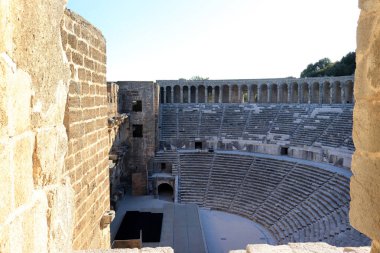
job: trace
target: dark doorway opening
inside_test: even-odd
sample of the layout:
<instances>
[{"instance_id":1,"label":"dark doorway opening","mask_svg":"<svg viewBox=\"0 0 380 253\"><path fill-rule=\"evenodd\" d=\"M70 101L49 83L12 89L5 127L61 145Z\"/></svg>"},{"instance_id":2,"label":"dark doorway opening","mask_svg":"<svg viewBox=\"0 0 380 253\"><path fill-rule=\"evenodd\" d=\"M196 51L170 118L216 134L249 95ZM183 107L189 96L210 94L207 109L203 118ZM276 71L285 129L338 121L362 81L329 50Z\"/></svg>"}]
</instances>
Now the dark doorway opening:
<instances>
[{"instance_id":1,"label":"dark doorway opening","mask_svg":"<svg viewBox=\"0 0 380 253\"><path fill-rule=\"evenodd\" d=\"M195 149L202 149L202 142L195 142Z\"/></svg>"},{"instance_id":2,"label":"dark doorway opening","mask_svg":"<svg viewBox=\"0 0 380 253\"><path fill-rule=\"evenodd\" d=\"M281 155L288 155L288 149L290 148L286 147L281 147Z\"/></svg>"},{"instance_id":3,"label":"dark doorway opening","mask_svg":"<svg viewBox=\"0 0 380 253\"><path fill-rule=\"evenodd\" d=\"M139 211L127 211L125 214L122 222L115 237L115 240L123 240L140 239L140 229L142 232L142 242L160 242L161 232L162 225L163 213L138 212Z\"/></svg>"},{"instance_id":4,"label":"dark doorway opening","mask_svg":"<svg viewBox=\"0 0 380 253\"><path fill-rule=\"evenodd\" d=\"M161 163L161 171L167 170L166 169L166 163Z\"/></svg>"},{"instance_id":5,"label":"dark doorway opening","mask_svg":"<svg viewBox=\"0 0 380 253\"><path fill-rule=\"evenodd\" d=\"M168 201L172 202L173 200L173 187L170 185L166 183L163 183L158 186L158 193L159 199Z\"/></svg>"}]
</instances>

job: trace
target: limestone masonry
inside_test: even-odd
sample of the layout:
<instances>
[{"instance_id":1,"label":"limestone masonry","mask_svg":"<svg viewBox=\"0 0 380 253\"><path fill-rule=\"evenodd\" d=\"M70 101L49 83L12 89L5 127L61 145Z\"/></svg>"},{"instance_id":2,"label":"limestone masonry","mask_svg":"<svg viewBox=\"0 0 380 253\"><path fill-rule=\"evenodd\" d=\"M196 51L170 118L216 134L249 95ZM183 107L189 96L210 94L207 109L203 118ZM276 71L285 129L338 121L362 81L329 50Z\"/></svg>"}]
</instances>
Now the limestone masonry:
<instances>
[{"instance_id":1,"label":"limestone masonry","mask_svg":"<svg viewBox=\"0 0 380 253\"><path fill-rule=\"evenodd\" d=\"M109 248L109 227L103 228L99 225L102 216L110 207L109 170L108 154L110 147L108 129L108 109L106 75L106 42L101 32L75 13L66 10L61 25L62 46L65 51L71 72L64 121L68 137L68 150L65 160L64 175L69 177L75 193L74 201L75 211L73 249L98 248Z\"/></svg>"},{"instance_id":2,"label":"limestone masonry","mask_svg":"<svg viewBox=\"0 0 380 253\"><path fill-rule=\"evenodd\" d=\"M66 0L0 0L0 249L0 253L89 252L173 252L172 248L111 249L110 227L117 201L128 191L133 195L158 194L161 185L172 189L175 202L192 203L245 216L267 227L282 245L250 245L234 253L293 252L363 252L380 253L380 130L380 50L380 0L358 0L361 11L357 32L356 71L355 76L341 77L187 81L183 80L159 80L155 82L106 82L106 41L101 32L80 16L66 9ZM372 247L343 247L349 245L369 245L372 240Z\"/></svg>"}]
</instances>

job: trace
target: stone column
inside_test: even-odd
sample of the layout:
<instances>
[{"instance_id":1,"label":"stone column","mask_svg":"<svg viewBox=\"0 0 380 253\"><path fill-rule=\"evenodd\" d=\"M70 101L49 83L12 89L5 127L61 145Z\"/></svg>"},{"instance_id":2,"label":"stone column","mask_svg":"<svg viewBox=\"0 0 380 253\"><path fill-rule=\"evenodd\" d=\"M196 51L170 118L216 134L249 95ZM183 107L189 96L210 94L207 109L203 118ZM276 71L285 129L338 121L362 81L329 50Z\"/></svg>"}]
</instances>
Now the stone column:
<instances>
[{"instance_id":1,"label":"stone column","mask_svg":"<svg viewBox=\"0 0 380 253\"><path fill-rule=\"evenodd\" d=\"M252 88L250 84L248 87L248 103L252 103L252 99L253 101L252 96Z\"/></svg>"},{"instance_id":2,"label":"stone column","mask_svg":"<svg viewBox=\"0 0 380 253\"><path fill-rule=\"evenodd\" d=\"M227 86L229 87L229 99L228 103L232 103L232 85Z\"/></svg>"},{"instance_id":3,"label":"stone column","mask_svg":"<svg viewBox=\"0 0 380 253\"><path fill-rule=\"evenodd\" d=\"M277 103L280 103L280 99L281 89L280 91L281 87L281 84L276 84L277 86Z\"/></svg>"},{"instance_id":4,"label":"stone column","mask_svg":"<svg viewBox=\"0 0 380 253\"><path fill-rule=\"evenodd\" d=\"M262 94L261 93L261 86L262 85L258 84L257 89L257 99L258 103L262 103L261 98Z\"/></svg>"},{"instance_id":5,"label":"stone column","mask_svg":"<svg viewBox=\"0 0 380 253\"><path fill-rule=\"evenodd\" d=\"M198 86L195 86L196 90L195 101L195 103L198 103Z\"/></svg>"},{"instance_id":6,"label":"stone column","mask_svg":"<svg viewBox=\"0 0 380 253\"><path fill-rule=\"evenodd\" d=\"M204 98L205 103L208 103L208 87L205 86L205 100Z\"/></svg>"},{"instance_id":7,"label":"stone column","mask_svg":"<svg viewBox=\"0 0 380 253\"><path fill-rule=\"evenodd\" d=\"M164 87L163 92L163 101L164 99L163 103L167 103L166 92L166 88L168 87Z\"/></svg>"},{"instance_id":8,"label":"stone column","mask_svg":"<svg viewBox=\"0 0 380 253\"><path fill-rule=\"evenodd\" d=\"M319 83L319 104L322 104L323 102L323 83Z\"/></svg>"},{"instance_id":9,"label":"stone column","mask_svg":"<svg viewBox=\"0 0 380 253\"><path fill-rule=\"evenodd\" d=\"M308 84L308 89L309 87L308 92L308 104L310 104L312 100L312 84Z\"/></svg>"},{"instance_id":10,"label":"stone column","mask_svg":"<svg viewBox=\"0 0 380 253\"><path fill-rule=\"evenodd\" d=\"M267 102L270 103L271 103L272 94L272 90L271 87L272 89L271 85L266 86L268 87L267 94Z\"/></svg>"},{"instance_id":11,"label":"stone column","mask_svg":"<svg viewBox=\"0 0 380 253\"><path fill-rule=\"evenodd\" d=\"M302 93L302 83L301 86L298 82L298 90L297 103L299 103L303 100L301 99Z\"/></svg>"},{"instance_id":12,"label":"stone column","mask_svg":"<svg viewBox=\"0 0 380 253\"><path fill-rule=\"evenodd\" d=\"M288 103L292 103L292 101L293 87L291 83L286 85L288 85L288 95L287 93L288 99Z\"/></svg>"},{"instance_id":13,"label":"stone column","mask_svg":"<svg viewBox=\"0 0 380 253\"><path fill-rule=\"evenodd\" d=\"M174 103L174 88L172 85L171 90L171 103Z\"/></svg>"},{"instance_id":14,"label":"stone column","mask_svg":"<svg viewBox=\"0 0 380 253\"><path fill-rule=\"evenodd\" d=\"M188 103L191 103L191 86L188 86Z\"/></svg>"},{"instance_id":15,"label":"stone column","mask_svg":"<svg viewBox=\"0 0 380 253\"><path fill-rule=\"evenodd\" d=\"M215 88L213 85L212 90L212 99L211 103L215 103Z\"/></svg>"},{"instance_id":16,"label":"stone column","mask_svg":"<svg viewBox=\"0 0 380 253\"><path fill-rule=\"evenodd\" d=\"M222 103L222 93L223 95L222 87L224 86L219 86L219 98L218 96L219 101L217 102Z\"/></svg>"},{"instance_id":17,"label":"stone column","mask_svg":"<svg viewBox=\"0 0 380 253\"><path fill-rule=\"evenodd\" d=\"M238 86L238 102L241 103L242 103L242 86L238 85L237 88Z\"/></svg>"},{"instance_id":18,"label":"stone column","mask_svg":"<svg viewBox=\"0 0 380 253\"><path fill-rule=\"evenodd\" d=\"M180 103L183 103L183 87L181 84L180 89Z\"/></svg>"}]
</instances>

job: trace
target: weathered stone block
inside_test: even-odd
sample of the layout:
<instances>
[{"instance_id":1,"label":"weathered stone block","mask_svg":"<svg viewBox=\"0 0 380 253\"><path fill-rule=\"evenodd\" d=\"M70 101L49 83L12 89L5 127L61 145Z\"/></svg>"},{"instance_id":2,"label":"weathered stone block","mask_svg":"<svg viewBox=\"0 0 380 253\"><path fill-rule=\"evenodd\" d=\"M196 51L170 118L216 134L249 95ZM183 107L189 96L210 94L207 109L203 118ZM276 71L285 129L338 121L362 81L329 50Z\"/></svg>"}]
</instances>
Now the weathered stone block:
<instances>
[{"instance_id":1,"label":"weathered stone block","mask_svg":"<svg viewBox=\"0 0 380 253\"><path fill-rule=\"evenodd\" d=\"M380 146L378 141L380 137L380 128L378 127L380 124L380 101L371 101L365 102L361 101L357 101L354 111L353 139L355 144L355 148L361 151L374 152L380 152Z\"/></svg>"},{"instance_id":2,"label":"weathered stone block","mask_svg":"<svg viewBox=\"0 0 380 253\"><path fill-rule=\"evenodd\" d=\"M357 151L354 155L353 160L353 176L351 179L351 200L350 221L353 226L370 237L374 239L380 240L380 213L377 211L380 210L380 200L378 197L378 189L380 189L380 160L377 155L372 155Z\"/></svg>"},{"instance_id":3,"label":"weathered stone block","mask_svg":"<svg viewBox=\"0 0 380 253\"><path fill-rule=\"evenodd\" d=\"M58 185L53 188L49 188L46 192L48 199L48 223L49 229L48 234L49 238L48 247L49 252L71 252L71 244L73 239L74 209L74 193L71 186L70 180L67 178L65 178L62 185Z\"/></svg>"},{"instance_id":4,"label":"weathered stone block","mask_svg":"<svg viewBox=\"0 0 380 253\"><path fill-rule=\"evenodd\" d=\"M31 198L33 191L33 154L35 137L33 133L29 132L19 136L12 138L11 143L12 163L14 163L14 177L15 209L27 202Z\"/></svg>"},{"instance_id":5,"label":"weathered stone block","mask_svg":"<svg viewBox=\"0 0 380 253\"><path fill-rule=\"evenodd\" d=\"M0 168L2 168L2 173L0 177L0 200L1 198L0 205L0 224L2 224L6 218L13 210L14 206L12 201L14 197L13 192L14 186L12 178L12 173L11 158L12 160L9 142L9 138L4 138L0 140ZM1 245L0 248L1 250Z\"/></svg>"},{"instance_id":6,"label":"weathered stone block","mask_svg":"<svg viewBox=\"0 0 380 253\"><path fill-rule=\"evenodd\" d=\"M64 157L67 151L67 141L66 130L64 126L58 126L60 127L55 127L43 129L39 129L37 133L36 140L36 147L35 152L33 156L34 162L34 177L35 185L43 186L56 183L61 178L63 170L64 161Z\"/></svg>"}]
</instances>

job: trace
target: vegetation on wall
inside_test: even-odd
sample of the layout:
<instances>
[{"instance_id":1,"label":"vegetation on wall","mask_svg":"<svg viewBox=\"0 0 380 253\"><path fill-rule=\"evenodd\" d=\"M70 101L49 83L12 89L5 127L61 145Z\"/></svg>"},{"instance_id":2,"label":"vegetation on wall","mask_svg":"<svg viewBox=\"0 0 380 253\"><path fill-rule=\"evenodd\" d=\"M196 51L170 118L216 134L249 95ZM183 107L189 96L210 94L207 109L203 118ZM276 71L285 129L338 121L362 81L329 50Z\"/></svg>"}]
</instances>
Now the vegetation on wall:
<instances>
[{"instance_id":1,"label":"vegetation on wall","mask_svg":"<svg viewBox=\"0 0 380 253\"><path fill-rule=\"evenodd\" d=\"M333 63L329 58L325 58L321 59L313 64L309 64L306 69L301 72L301 77L312 77L335 76L342 76L353 75L355 71L356 65L355 59L356 55L355 52L350 52L339 61Z\"/></svg>"}]
</instances>

